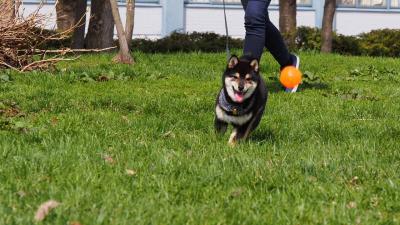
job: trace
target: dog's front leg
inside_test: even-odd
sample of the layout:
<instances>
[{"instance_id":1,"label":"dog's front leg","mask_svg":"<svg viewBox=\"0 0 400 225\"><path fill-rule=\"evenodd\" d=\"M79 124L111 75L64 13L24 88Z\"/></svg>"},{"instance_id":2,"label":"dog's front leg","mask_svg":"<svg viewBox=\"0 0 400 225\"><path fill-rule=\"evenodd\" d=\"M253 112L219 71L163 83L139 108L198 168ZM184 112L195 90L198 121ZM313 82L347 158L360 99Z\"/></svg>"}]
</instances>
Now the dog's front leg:
<instances>
[{"instance_id":1,"label":"dog's front leg","mask_svg":"<svg viewBox=\"0 0 400 225\"><path fill-rule=\"evenodd\" d=\"M249 124L246 124L246 125L238 127L234 127L233 132L231 134L228 144L232 147L236 146L236 145L240 140L245 139L247 138L248 134L247 129L248 131Z\"/></svg>"},{"instance_id":2,"label":"dog's front leg","mask_svg":"<svg viewBox=\"0 0 400 225\"><path fill-rule=\"evenodd\" d=\"M239 128L237 136L238 136L238 139L247 139L252 131L258 126L261 120L264 110L264 108L261 108L250 122Z\"/></svg>"},{"instance_id":3,"label":"dog's front leg","mask_svg":"<svg viewBox=\"0 0 400 225\"><path fill-rule=\"evenodd\" d=\"M230 136L228 143L228 145L232 147L236 146L237 140L237 131L238 131L236 127L235 126Z\"/></svg>"},{"instance_id":4,"label":"dog's front leg","mask_svg":"<svg viewBox=\"0 0 400 225\"><path fill-rule=\"evenodd\" d=\"M225 133L227 129L228 125L226 122L220 120L216 117L215 116L214 125L216 133L221 135Z\"/></svg>"},{"instance_id":5,"label":"dog's front leg","mask_svg":"<svg viewBox=\"0 0 400 225\"><path fill-rule=\"evenodd\" d=\"M238 142L242 140L246 140L248 138L249 134L251 131L251 126L252 122L248 122L250 123L244 124L245 125L235 127L230 139L229 143L231 146L236 144Z\"/></svg>"}]
</instances>

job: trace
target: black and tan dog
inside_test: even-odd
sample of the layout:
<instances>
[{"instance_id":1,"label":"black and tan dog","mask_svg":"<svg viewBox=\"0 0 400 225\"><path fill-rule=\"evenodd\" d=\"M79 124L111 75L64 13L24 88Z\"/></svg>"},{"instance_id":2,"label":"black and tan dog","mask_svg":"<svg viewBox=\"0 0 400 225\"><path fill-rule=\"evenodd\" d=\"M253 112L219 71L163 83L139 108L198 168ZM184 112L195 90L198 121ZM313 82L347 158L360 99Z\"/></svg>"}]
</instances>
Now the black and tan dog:
<instances>
[{"instance_id":1,"label":"black and tan dog","mask_svg":"<svg viewBox=\"0 0 400 225\"><path fill-rule=\"evenodd\" d=\"M222 77L223 87L218 95L216 102L215 128L218 133L222 134L226 132L228 124L232 124L234 128L229 140L229 145L234 145L239 140L246 139L249 135L258 125L263 115L267 100L267 90L264 82L259 73L259 64L258 60L247 56L241 57L240 59L236 56L232 56L229 61L226 69Z\"/></svg>"}]
</instances>

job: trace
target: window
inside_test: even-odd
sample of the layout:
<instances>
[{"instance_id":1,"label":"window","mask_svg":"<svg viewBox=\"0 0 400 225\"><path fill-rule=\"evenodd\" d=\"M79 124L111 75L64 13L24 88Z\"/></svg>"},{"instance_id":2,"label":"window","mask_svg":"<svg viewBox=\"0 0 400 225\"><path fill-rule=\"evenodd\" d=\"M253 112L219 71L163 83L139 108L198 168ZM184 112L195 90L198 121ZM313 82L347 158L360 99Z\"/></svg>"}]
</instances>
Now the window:
<instances>
[{"instance_id":1,"label":"window","mask_svg":"<svg viewBox=\"0 0 400 225\"><path fill-rule=\"evenodd\" d=\"M350 7L355 7L356 5L356 0L338 0L337 2L339 6Z\"/></svg>"},{"instance_id":2,"label":"window","mask_svg":"<svg viewBox=\"0 0 400 225\"><path fill-rule=\"evenodd\" d=\"M136 3L159 3L159 0L136 0ZM123 3L127 2L125 1L127 0L118 0L118 2Z\"/></svg>"},{"instance_id":3,"label":"window","mask_svg":"<svg viewBox=\"0 0 400 225\"><path fill-rule=\"evenodd\" d=\"M222 4L223 0L186 0L186 2L191 3L205 3L218 4ZM297 4L300 6L311 6L313 0L297 0ZM241 4L241 0L225 0L225 3L230 4ZM271 5L277 5L279 4L279 0L272 0L271 3Z\"/></svg>"},{"instance_id":4,"label":"window","mask_svg":"<svg viewBox=\"0 0 400 225\"><path fill-rule=\"evenodd\" d=\"M41 3L39 2L48 3L54 3L58 0L22 0L22 2ZM136 0L137 3L159 3L159 0ZM118 0L118 2L123 3L127 2L125 1L127 0ZM90 4L90 1L87 2Z\"/></svg>"},{"instance_id":5,"label":"window","mask_svg":"<svg viewBox=\"0 0 400 225\"><path fill-rule=\"evenodd\" d=\"M338 5L341 7L345 7L364 8L387 8L389 0L337 0ZM391 0L390 3L391 1L390 7L393 8L400 8L400 0Z\"/></svg>"},{"instance_id":6,"label":"window","mask_svg":"<svg viewBox=\"0 0 400 225\"><path fill-rule=\"evenodd\" d=\"M300 6L311 6L313 1L314 0L297 0L297 4ZM271 3L271 5L277 5L279 4L279 0L272 0Z\"/></svg>"},{"instance_id":7,"label":"window","mask_svg":"<svg viewBox=\"0 0 400 225\"><path fill-rule=\"evenodd\" d=\"M297 4L300 5L307 5L311 6L312 4L312 0L297 0Z\"/></svg>"},{"instance_id":8,"label":"window","mask_svg":"<svg viewBox=\"0 0 400 225\"><path fill-rule=\"evenodd\" d=\"M394 8L400 8L400 0L391 0L391 7Z\"/></svg>"},{"instance_id":9,"label":"window","mask_svg":"<svg viewBox=\"0 0 400 225\"><path fill-rule=\"evenodd\" d=\"M369 7L384 8L382 7L386 8L386 0L358 0L359 2L359 6L362 7Z\"/></svg>"}]
</instances>

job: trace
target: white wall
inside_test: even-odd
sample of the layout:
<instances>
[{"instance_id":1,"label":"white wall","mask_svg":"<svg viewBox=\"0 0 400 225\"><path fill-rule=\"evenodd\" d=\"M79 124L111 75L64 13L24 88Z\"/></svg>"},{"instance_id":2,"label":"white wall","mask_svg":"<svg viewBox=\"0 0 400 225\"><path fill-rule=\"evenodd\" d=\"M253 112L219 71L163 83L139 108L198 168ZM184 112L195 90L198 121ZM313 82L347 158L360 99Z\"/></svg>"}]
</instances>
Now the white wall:
<instances>
[{"instance_id":1,"label":"white wall","mask_svg":"<svg viewBox=\"0 0 400 225\"><path fill-rule=\"evenodd\" d=\"M136 6L135 11L135 15L134 34L133 32L134 37L157 38L161 36L162 32L162 6L147 7L149 6L144 7ZM126 7L119 7L121 19L125 25L126 19ZM116 29L114 33L116 34Z\"/></svg>"},{"instance_id":2,"label":"white wall","mask_svg":"<svg viewBox=\"0 0 400 225\"><path fill-rule=\"evenodd\" d=\"M224 35L225 31L224 16L222 8L216 8L186 7L185 12L185 20L186 32L191 32L195 31L202 32L213 32ZM239 7L234 9L230 8L226 10L229 32L230 36L238 38L243 38L245 34L244 23L244 10ZM299 11L297 14L297 22L299 26L315 26L315 12L310 10L311 11ZM270 18L273 24L278 27L279 25L279 10L270 10Z\"/></svg>"},{"instance_id":3,"label":"white wall","mask_svg":"<svg viewBox=\"0 0 400 225\"><path fill-rule=\"evenodd\" d=\"M344 11L338 11L336 15L336 28L337 32L342 34L349 35L356 35L361 33L370 31L374 29L382 29L387 28L396 29L400 29L400 12L395 13L387 12L376 12L368 11L364 12Z\"/></svg>"},{"instance_id":4,"label":"white wall","mask_svg":"<svg viewBox=\"0 0 400 225\"><path fill-rule=\"evenodd\" d=\"M352 10L338 9L335 19L335 28L338 33L349 35L354 35L374 29L392 28L396 29L400 29L400 11L394 12L387 12L370 10L358 11ZM185 32L191 32L195 31L202 32L214 32L220 34L225 34L224 20L222 8L202 7L186 5L184 15ZM163 10L161 5L151 4L137 4L136 8L134 37L158 38L162 36L163 16ZM244 24L244 10L240 6L227 9L227 16L230 36L243 38L245 33ZM311 9L303 10L297 12L297 20L298 26L315 26L315 11ZM56 16L54 4L44 4L40 12L42 14L49 15L49 20L45 27L51 29L56 28L55 21ZM30 3L26 3L22 6L25 17L26 16L36 10L38 5ZM270 9L270 17L272 22L278 27L279 13L276 7ZM120 6L120 13L123 21L125 22L125 7ZM90 11L90 6L87 10Z\"/></svg>"},{"instance_id":5,"label":"white wall","mask_svg":"<svg viewBox=\"0 0 400 225\"><path fill-rule=\"evenodd\" d=\"M195 31L200 32L214 32L220 34L225 34L225 26L223 10L219 8L194 8L187 7L185 10L185 32L191 32ZM243 28L244 20L244 16L243 9L238 8L234 9L226 9L229 32L230 35L234 37L244 37L244 26Z\"/></svg>"},{"instance_id":6,"label":"white wall","mask_svg":"<svg viewBox=\"0 0 400 225\"><path fill-rule=\"evenodd\" d=\"M150 6L142 5L137 5L135 11L135 21L134 36L139 37L156 38L161 36L162 20L162 7L158 5ZM47 29L56 29L56 15L55 8L54 4L44 4L40 10L40 14L48 16L49 19L46 24ZM21 11L25 17L26 16L37 10L38 6L37 4L31 4L27 3L21 6ZM126 8L121 6L119 8L122 22L125 24L126 18ZM90 12L90 5L87 9L87 15L86 30L88 25ZM115 35L116 35L116 30L114 31Z\"/></svg>"},{"instance_id":7,"label":"white wall","mask_svg":"<svg viewBox=\"0 0 400 225\"><path fill-rule=\"evenodd\" d=\"M48 17L48 21L46 21L45 27L48 29L55 29L56 27L56 22L55 24L56 18L56 14L54 5L50 4L44 4L40 10L39 9L39 14L44 15L47 17ZM21 4L20 9L20 14L21 12L24 17L27 17L38 10L38 4L24 3L26 4Z\"/></svg>"},{"instance_id":8,"label":"white wall","mask_svg":"<svg viewBox=\"0 0 400 225\"><path fill-rule=\"evenodd\" d=\"M313 10L306 10L304 11L298 11L297 14L296 18L297 22L297 26L305 26L314 27L315 25L315 11ZM278 9L273 9L269 11L270 19L275 26L279 28L279 13Z\"/></svg>"}]
</instances>

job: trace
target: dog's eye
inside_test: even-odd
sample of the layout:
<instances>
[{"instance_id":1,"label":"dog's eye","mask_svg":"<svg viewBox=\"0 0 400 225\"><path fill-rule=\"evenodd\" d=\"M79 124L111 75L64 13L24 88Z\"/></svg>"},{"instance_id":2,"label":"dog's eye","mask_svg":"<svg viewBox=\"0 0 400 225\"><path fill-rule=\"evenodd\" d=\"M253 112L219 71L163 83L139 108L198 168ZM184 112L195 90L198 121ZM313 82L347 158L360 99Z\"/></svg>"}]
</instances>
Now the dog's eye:
<instances>
[{"instance_id":1,"label":"dog's eye","mask_svg":"<svg viewBox=\"0 0 400 225\"><path fill-rule=\"evenodd\" d=\"M252 80L252 78L251 77L247 77L246 80L247 82L251 82Z\"/></svg>"}]
</instances>

